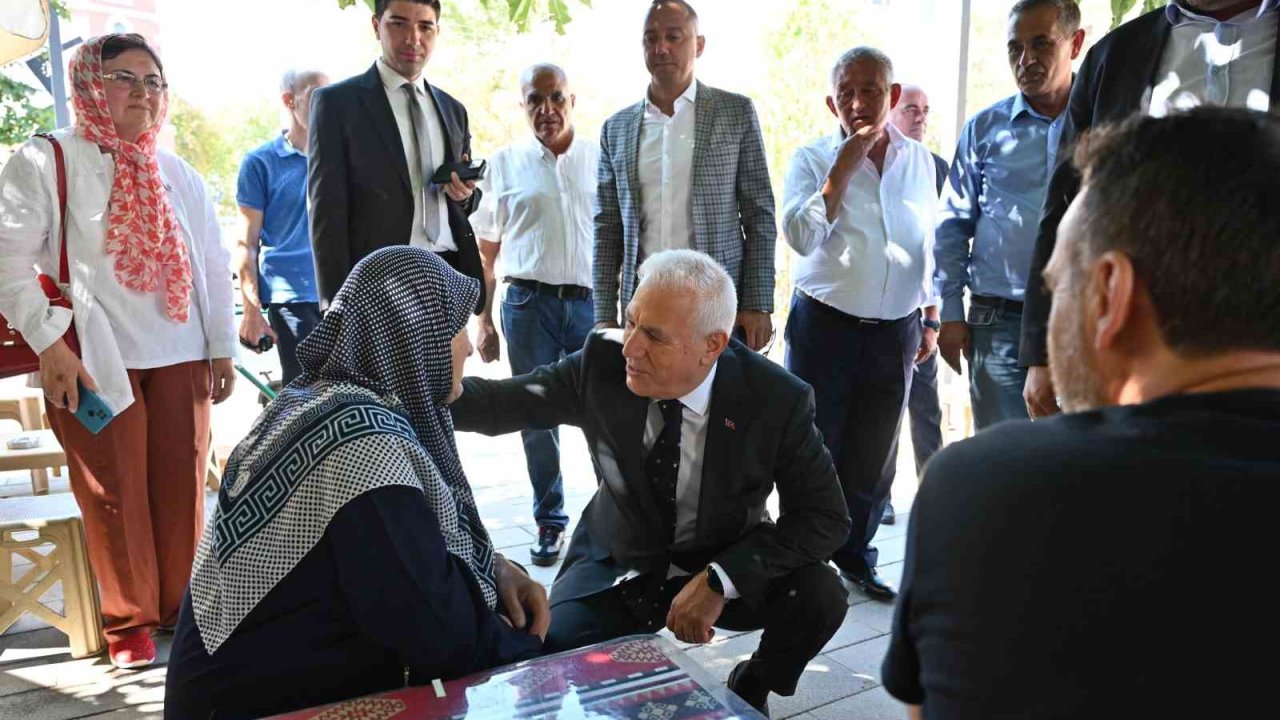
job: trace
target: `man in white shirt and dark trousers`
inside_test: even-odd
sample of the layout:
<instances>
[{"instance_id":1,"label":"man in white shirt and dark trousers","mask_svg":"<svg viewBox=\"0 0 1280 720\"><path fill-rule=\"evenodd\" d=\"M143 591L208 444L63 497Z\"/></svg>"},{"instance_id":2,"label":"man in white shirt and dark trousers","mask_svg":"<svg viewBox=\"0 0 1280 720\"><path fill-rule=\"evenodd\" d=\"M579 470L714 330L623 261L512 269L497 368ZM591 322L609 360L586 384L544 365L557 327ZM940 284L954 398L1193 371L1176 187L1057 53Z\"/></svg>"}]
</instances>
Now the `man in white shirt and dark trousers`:
<instances>
[{"instance_id":1,"label":"man in white shirt and dark trousers","mask_svg":"<svg viewBox=\"0 0 1280 720\"><path fill-rule=\"evenodd\" d=\"M858 46L843 54L832 69L832 93L826 104L840 124L839 131L798 150L786 178L783 230L787 242L799 256L792 270L796 289L786 330L788 369L813 386L817 402L816 422L837 468L852 522L849 540L832 557L842 574L874 599L891 600L897 592L876 573L877 550L869 545L882 517L891 479L883 472L900 429L915 364L935 351L939 310L932 285L934 212L936 208L936 165L926 147L907 137L889 122L890 110L900 99L901 87L893 82L893 64L880 50Z\"/></svg>"},{"instance_id":2,"label":"man in white shirt and dark trousers","mask_svg":"<svg viewBox=\"0 0 1280 720\"><path fill-rule=\"evenodd\" d=\"M717 260L733 278L738 299L734 336L756 351L764 347L772 336L776 227L774 200L759 121L752 102L746 97L702 84L694 78L695 60L702 54L705 38L699 34L698 16L687 0L653 0L645 21L642 47L651 77L644 99L608 118L601 131L601 157L598 176L598 211L595 221L594 287L597 325L617 328L620 308L625 311L635 290L637 269L644 259L668 249L695 249Z\"/></svg>"},{"instance_id":3,"label":"man in white shirt and dark trousers","mask_svg":"<svg viewBox=\"0 0 1280 720\"><path fill-rule=\"evenodd\" d=\"M571 118L576 99L561 68L542 63L526 69L521 76L521 102L534 136L503 148L490 157L488 176L480 183L483 199L472 221L478 236L487 289L479 322L478 345L482 361L491 362L499 358L499 340L491 313L496 280L495 264L500 257L508 286L501 303L501 317L513 376L523 375L581 349L594 323L591 291L593 219L599 151L596 142L577 136ZM563 480L559 460L558 429L522 431L528 471L534 494L533 513L539 529L538 542L530 552L534 565L551 566L559 560L568 518L564 511Z\"/></svg>"}]
</instances>

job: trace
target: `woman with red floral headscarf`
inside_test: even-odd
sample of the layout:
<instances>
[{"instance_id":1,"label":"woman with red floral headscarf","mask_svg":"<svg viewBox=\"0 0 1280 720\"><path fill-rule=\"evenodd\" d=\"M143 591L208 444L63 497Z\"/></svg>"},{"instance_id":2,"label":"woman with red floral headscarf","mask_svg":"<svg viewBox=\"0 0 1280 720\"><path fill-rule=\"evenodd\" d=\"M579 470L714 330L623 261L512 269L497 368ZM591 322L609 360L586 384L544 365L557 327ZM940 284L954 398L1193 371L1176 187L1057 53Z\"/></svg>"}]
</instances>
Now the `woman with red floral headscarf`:
<instances>
[{"instance_id":1,"label":"woman with red floral headscarf","mask_svg":"<svg viewBox=\"0 0 1280 720\"><path fill-rule=\"evenodd\" d=\"M121 668L148 666L156 656L151 631L175 623L202 528L204 463L208 450L210 404L223 401L233 390L235 337L228 253L222 247L213 207L200 176L182 160L156 146L169 101L161 61L140 35L127 34L96 37L79 48L70 66L76 125L53 133L65 156L67 215L61 216L54 149L48 140L34 137L13 156L0 174L0 311L38 353L49 422L67 454L71 488L82 511L91 564L100 585L106 638L112 662ZM57 276L62 223L66 223L70 310L49 304L32 268ZM90 432L74 415L87 390L97 395L115 415L97 434ZM79 357L62 338L73 324L81 345Z\"/></svg>"}]
</instances>

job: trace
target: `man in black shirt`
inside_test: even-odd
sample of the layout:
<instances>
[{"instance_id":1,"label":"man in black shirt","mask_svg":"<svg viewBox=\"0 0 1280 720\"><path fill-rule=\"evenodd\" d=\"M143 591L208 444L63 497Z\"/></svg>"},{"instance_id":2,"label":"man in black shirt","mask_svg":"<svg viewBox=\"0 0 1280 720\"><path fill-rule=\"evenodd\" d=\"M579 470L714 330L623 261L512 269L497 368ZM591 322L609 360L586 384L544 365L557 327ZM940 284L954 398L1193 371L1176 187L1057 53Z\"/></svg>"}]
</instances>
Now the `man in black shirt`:
<instances>
[{"instance_id":1,"label":"man in black shirt","mask_svg":"<svg viewBox=\"0 0 1280 720\"><path fill-rule=\"evenodd\" d=\"M1042 421L1006 423L943 451L929 464L912 514L904 579L883 674L887 691L911 706L912 717L954 718L1244 717L1256 714L1274 663L1263 654L1277 626L1274 598L1258 585L1274 542L1276 484L1280 477L1280 218L1269 206L1280 171L1280 118L1239 110L1203 109L1162 119L1140 118L1089 134L1075 152L1085 182L1062 223L1046 278L1054 293L1048 340L1055 386L1067 415Z\"/></svg>"}]
</instances>

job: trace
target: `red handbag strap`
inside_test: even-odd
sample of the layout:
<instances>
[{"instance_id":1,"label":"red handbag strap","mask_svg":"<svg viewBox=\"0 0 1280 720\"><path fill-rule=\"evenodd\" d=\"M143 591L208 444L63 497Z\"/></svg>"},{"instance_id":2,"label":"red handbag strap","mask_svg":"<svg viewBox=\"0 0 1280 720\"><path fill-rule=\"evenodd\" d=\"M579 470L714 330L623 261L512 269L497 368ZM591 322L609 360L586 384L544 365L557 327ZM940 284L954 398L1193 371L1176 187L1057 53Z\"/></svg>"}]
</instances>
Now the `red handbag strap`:
<instances>
[{"instance_id":1,"label":"red handbag strap","mask_svg":"<svg viewBox=\"0 0 1280 720\"><path fill-rule=\"evenodd\" d=\"M54 152L56 171L57 188L59 197L60 219L60 244L59 283L64 286L70 283L67 247L67 185L64 155L60 144L51 134L41 133L36 136L41 137L50 143Z\"/></svg>"}]
</instances>

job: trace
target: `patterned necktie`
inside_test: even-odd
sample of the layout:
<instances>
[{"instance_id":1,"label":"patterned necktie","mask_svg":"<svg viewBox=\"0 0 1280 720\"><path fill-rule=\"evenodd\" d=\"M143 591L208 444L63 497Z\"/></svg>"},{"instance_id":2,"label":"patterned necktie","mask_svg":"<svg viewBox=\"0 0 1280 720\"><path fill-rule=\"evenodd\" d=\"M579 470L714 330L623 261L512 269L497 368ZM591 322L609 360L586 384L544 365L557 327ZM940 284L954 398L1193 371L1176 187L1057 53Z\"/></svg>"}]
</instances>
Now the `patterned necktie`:
<instances>
[{"instance_id":1,"label":"patterned necktie","mask_svg":"<svg viewBox=\"0 0 1280 720\"><path fill-rule=\"evenodd\" d=\"M429 241L434 244L438 240L440 233L438 193L431 180L435 167L431 146L431 138L426 126L425 118L418 100L418 88L416 84L407 83L402 86L408 99L413 145L416 150L416 158L407 158L408 162L418 161L420 175L422 183L422 200L423 226Z\"/></svg>"},{"instance_id":2,"label":"patterned necktie","mask_svg":"<svg viewBox=\"0 0 1280 720\"><path fill-rule=\"evenodd\" d=\"M683 421L683 405L677 400L669 400L659 401L658 406L661 412L664 424L646 459L646 473L655 490L668 544L675 541L677 480L679 471L681 430Z\"/></svg>"}]
</instances>

